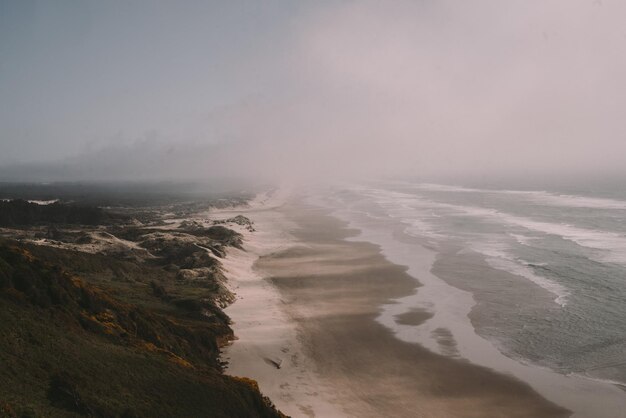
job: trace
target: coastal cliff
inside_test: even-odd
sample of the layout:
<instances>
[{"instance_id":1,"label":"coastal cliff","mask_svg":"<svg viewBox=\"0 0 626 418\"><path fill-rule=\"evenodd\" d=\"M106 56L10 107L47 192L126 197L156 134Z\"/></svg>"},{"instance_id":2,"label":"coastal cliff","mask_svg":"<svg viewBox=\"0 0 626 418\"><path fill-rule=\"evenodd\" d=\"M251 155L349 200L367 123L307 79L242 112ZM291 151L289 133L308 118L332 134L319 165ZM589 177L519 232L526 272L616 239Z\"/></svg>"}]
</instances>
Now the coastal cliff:
<instances>
[{"instance_id":1,"label":"coastal cliff","mask_svg":"<svg viewBox=\"0 0 626 418\"><path fill-rule=\"evenodd\" d=\"M78 416L107 417L284 417L260 391L255 380L226 376L219 358L220 347L235 337L222 308L234 298L225 286L220 261L226 246L241 246L241 235L223 225L209 226L186 222L163 229L161 220L138 225L131 223L87 226L54 225L54 238L40 238L51 226L44 224L3 229L0 244L0 335L0 417L55 417Z\"/></svg>"}]
</instances>

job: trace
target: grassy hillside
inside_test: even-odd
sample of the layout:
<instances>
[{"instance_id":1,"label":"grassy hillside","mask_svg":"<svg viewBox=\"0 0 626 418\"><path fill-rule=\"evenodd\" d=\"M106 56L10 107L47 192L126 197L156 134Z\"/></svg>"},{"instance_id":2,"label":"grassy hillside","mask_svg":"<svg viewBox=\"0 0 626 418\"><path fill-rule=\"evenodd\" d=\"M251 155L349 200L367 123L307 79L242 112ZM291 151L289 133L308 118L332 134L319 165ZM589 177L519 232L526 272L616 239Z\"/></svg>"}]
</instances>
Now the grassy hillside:
<instances>
[{"instance_id":1,"label":"grassy hillside","mask_svg":"<svg viewBox=\"0 0 626 418\"><path fill-rule=\"evenodd\" d=\"M212 286L176 280L175 275L159 267L118 260L111 257L22 244L14 241L0 241L0 385L0 416L19 417L56 417L79 416L110 417L282 417L259 391L254 381L224 376L218 358L220 344L233 336L227 318L212 300Z\"/></svg>"}]
</instances>

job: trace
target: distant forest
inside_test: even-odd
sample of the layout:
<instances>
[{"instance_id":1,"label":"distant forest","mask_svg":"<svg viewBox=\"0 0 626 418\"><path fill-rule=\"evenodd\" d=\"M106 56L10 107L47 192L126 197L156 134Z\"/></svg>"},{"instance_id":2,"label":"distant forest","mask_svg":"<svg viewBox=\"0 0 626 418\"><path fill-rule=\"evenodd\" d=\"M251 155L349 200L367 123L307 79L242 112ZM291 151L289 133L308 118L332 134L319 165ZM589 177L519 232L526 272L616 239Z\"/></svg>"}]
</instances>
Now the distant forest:
<instances>
[{"instance_id":1,"label":"distant forest","mask_svg":"<svg viewBox=\"0 0 626 418\"><path fill-rule=\"evenodd\" d=\"M120 215L113 215L98 207L77 205L58 203L58 202L46 205L42 205L18 199L19 200L0 201L0 226L15 226L53 224L99 225L111 221Z\"/></svg>"}]
</instances>

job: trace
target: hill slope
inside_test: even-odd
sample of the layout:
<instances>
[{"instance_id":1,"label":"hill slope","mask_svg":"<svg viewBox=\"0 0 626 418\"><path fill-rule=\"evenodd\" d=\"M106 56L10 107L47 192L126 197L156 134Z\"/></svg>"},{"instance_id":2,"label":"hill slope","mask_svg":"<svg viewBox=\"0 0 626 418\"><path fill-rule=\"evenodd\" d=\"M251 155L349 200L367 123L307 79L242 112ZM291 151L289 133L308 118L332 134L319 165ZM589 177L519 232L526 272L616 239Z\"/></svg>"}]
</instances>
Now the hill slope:
<instances>
[{"instance_id":1,"label":"hill slope","mask_svg":"<svg viewBox=\"0 0 626 418\"><path fill-rule=\"evenodd\" d=\"M254 381L223 375L218 357L220 344L233 337L227 318L211 299L211 287L190 282L176 283L175 274L155 266L124 261L98 254L91 254L1 240L0 248L0 365L0 416L19 417L62 417L73 416L120 417L283 417L260 392Z\"/></svg>"}]
</instances>

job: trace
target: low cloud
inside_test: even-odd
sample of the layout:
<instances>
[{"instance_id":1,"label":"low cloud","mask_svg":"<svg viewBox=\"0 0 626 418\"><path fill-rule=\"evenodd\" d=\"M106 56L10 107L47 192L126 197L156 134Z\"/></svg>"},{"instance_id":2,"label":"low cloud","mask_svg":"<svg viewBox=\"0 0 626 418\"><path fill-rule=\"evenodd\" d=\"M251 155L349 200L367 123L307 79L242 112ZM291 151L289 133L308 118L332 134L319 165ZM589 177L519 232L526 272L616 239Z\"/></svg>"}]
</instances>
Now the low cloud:
<instances>
[{"instance_id":1,"label":"low cloud","mask_svg":"<svg viewBox=\"0 0 626 418\"><path fill-rule=\"evenodd\" d=\"M623 47L626 31L620 20L626 12L626 5L617 2L555 1L539 2L515 1L447 1L399 2L353 1L322 2L300 8L287 16L276 13L265 24L275 23L281 41L274 46L250 32L245 39L260 47L234 51L236 68L227 82L247 86L215 106L203 93L186 92L187 96L177 96L183 109L192 108L188 113L159 111L152 120L142 111L143 131L154 130L158 135L137 140L130 136L113 144L97 143L92 150L38 164L5 166L0 175L13 176L116 179L201 178L212 176L239 176L267 180L295 179L310 180L403 175L451 179L495 177L513 178L581 175L622 175L626 162L626 128L620 117L626 105L626 86L621 78L626 69L626 52ZM204 54L200 43L190 39L186 44L164 46L162 54L172 53L171 47L182 47ZM184 71L200 92L207 81L200 70ZM165 102L165 97L154 92L145 94L145 101ZM123 123L114 129L133 132Z\"/></svg>"}]
</instances>

